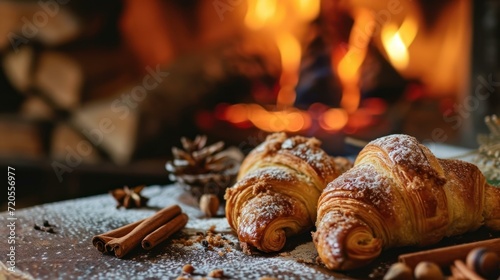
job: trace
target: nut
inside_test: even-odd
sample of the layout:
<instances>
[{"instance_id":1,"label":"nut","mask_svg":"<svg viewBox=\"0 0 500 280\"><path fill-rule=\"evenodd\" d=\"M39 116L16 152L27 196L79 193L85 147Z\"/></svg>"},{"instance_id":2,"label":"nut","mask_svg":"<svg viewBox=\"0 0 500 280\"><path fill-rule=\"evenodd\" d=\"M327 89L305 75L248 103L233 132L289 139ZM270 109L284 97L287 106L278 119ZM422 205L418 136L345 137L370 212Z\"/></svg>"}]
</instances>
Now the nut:
<instances>
[{"instance_id":1,"label":"nut","mask_svg":"<svg viewBox=\"0 0 500 280\"><path fill-rule=\"evenodd\" d=\"M219 208L219 200L217 196L213 194L205 194L201 196L199 205L201 210L207 217L211 217L216 215Z\"/></svg>"},{"instance_id":2,"label":"nut","mask_svg":"<svg viewBox=\"0 0 500 280\"><path fill-rule=\"evenodd\" d=\"M412 272L411 268L406 265L406 264L399 262L398 263L394 263L389 269L385 275L383 279L384 280L401 280L412 279L413 272Z\"/></svg>"},{"instance_id":3,"label":"nut","mask_svg":"<svg viewBox=\"0 0 500 280\"><path fill-rule=\"evenodd\" d=\"M182 267L182 272L188 274L192 274L194 272L195 268L190 264L187 264Z\"/></svg>"},{"instance_id":4,"label":"nut","mask_svg":"<svg viewBox=\"0 0 500 280\"><path fill-rule=\"evenodd\" d=\"M493 252L481 247L482 248L478 248L471 250L467 256L466 263L469 268L477 273L482 276L488 279L493 279L499 277L499 270L500 260L497 254Z\"/></svg>"},{"instance_id":5,"label":"nut","mask_svg":"<svg viewBox=\"0 0 500 280\"><path fill-rule=\"evenodd\" d=\"M444 279L443 273L442 272L439 266L434 263L430 262L422 261L424 262L421 262L415 267L414 274L416 280L440 280Z\"/></svg>"},{"instance_id":6,"label":"nut","mask_svg":"<svg viewBox=\"0 0 500 280\"><path fill-rule=\"evenodd\" d=\"M216 270L212 270L207 276L209 277L216 278L220 278L224 277L224 274L222 269L214 269Z\"/></svg>"}]
</instances>

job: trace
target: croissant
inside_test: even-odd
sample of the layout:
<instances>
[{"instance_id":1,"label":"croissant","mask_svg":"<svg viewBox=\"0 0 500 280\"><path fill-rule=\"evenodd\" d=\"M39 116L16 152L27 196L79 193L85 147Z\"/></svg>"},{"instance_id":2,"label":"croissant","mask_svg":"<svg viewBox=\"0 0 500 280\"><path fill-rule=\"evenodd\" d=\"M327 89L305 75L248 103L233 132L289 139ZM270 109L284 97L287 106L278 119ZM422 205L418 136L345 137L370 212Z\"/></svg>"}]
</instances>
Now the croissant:
<instances>
[{"instance_id":1,"label":"croissant","mask_svg":"<svg viewBox=\"0 0 500 280\"><path fill-rule=\"evenodd\" d=\"M422 246L436 243L444 237L456 235L475 230L483 225L494 231L500 230L500 189L488 185L484 177L475 165L457 160L438 159L424 146L418 143L415 138L405 135L391 135L370 142L360 153L351 169L329 183L319 198L318 215L313 241L321 259L328 268L338 270L347 270L364 266L377 257L384 248L412 245Z\"/></svg>"},{"instance_id":2,"label":"croissant","mask_svg":"<svg viewBox=\"0 0 500 280\"><path fill-rule=\"evenodd\" d=\"M229 224L236 233L245 252L250 253L255 249L265 252L273 252L281 250L284 246L287 237L301 233L311 229L315 224L318 198L328 182L339 176L341 172L350 167L350 162L343 158L333 158L326 154L320 147L320 141L314 138L309 138L298 136L287 138L285 133L276 133L268 136L265 141L251 151L243 161L234 186L227 189L225 194L226 204L226 216Z\"/></svg>"}]
</instances>

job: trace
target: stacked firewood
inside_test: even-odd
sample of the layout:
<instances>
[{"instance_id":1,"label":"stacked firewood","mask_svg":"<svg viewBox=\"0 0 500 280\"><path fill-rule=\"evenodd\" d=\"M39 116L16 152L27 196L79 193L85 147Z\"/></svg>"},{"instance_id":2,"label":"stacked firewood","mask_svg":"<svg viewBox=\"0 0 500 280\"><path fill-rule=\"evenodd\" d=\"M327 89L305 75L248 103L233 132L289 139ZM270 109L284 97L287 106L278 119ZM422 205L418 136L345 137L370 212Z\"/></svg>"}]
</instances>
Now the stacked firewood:
<instances>
[{"instance_id":1,"label":"stacked firewood","mask_svg":"<svg viewBox=\"0 0 500 280\"><path fill-rule=\"evenodd\" d=\"M2 97L0 104L0 133L7 136L0 141L0 156L57 159L59 170L65 171L80 162L93 163L105 161L120 165L130 163L136 159L171 157L171 148L181 136L193 136L201 132L197 122L204 118L198 112L208 112L221 103L236 103L249 97L250 81L258 79L271 87L279 72L279 55L269 53L270 47L262 41L242 33L245 5L227 6L225 11L215 7L211 1L177 1L173 0L129 1L116 0L103 2L96 0L75 2L63 0L37 1L33 0L20 2L7 0L0 2L0 86Z\"/></svg>"}]
</instances>

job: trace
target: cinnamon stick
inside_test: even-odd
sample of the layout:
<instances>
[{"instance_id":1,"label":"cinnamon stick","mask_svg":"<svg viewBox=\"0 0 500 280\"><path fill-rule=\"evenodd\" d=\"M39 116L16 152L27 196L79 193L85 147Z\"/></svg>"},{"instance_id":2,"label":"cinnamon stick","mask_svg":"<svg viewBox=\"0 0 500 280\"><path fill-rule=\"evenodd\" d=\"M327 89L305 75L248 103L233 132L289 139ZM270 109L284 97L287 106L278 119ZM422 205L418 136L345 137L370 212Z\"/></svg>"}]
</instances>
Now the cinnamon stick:
<instances>
[{"instance_id":1,"label":"cinnamon stick","mask_svg":"<svg viewBox=\"0 0 500 280\"><path fill-rule=\"evenodd\" d=\"M465 279L476 280L485 280L485 279L478 275L473 271L466 266L464 262L460 260L456 260L454 263L456 268L467 278Z\"/></svg>"},{"instance_id":2,"label":"cinnamon stick","mask_svg":"<svg viewBox=\"0 0 500 280\"><path fill-rule=\"evenodd\" d=\"M494 252L500 255L500 238L493 239L446 247L418 252L408 254L404 254L399 256L399 261L404 263L410 267L410 268L414 269L419 262L424 261L428 261L433 262L442 267L448 267L453 264L456 259L461 259L465 260L468 253L473 249L479 247L485 247Z\"/></svg>"},{"instance_id":3,"label":"cinnamon stick","mask_svg":"<svg viewBox=\"0 0 500 280\"><path fill-rule=\"evenodd\" d=\"M131 231L127 234L121 237L112 240L107 242L105 246L107 251L113 251L116 257L121 258L127 254L131 250L138 245L141 241L143 239L152 232L173 218L181 213L181 208L177 205L167 207L161 210L154 215L148 218L138 225Z\"/></svg>"},{"instance_id":4,"label":"cinnamon stick","mask_svg":"<svg viewBox=\"0 0 500 280\"><path fill-rule=\"evenodd\" d=\"M92 239L92 243L97 249L99 251L102 253L106 253L107 252L105 244L115 238L120 237L121 237L127 234L146 219L143 219L138 221L121 227L102 234L93 237Z\"/></svg>"},{"instance_id":5,"label":"cinnamon stick","mask_svg":"<svg viewBox=\"0 0 500 280\"><path fill-rule=\"evenodd\" d=\"M452 274L453 279L462 280L463 280L467 279L459 269L454 265L453 264L450 268L450 270Z\"/></svg>"},{"instance_id":6,"label":"cinnamon stick","mask_svg":"<svg viewBox=\"0 0 500 280\"><path fill-rule=\"evenodd\" d=\"M188 223L188 217L184 212L173 219L157 229L148 235L143 239L141 244L143 249L150 250L158 244L169 238L170 236L181 229Z\"/></svg>"}]
</instances>

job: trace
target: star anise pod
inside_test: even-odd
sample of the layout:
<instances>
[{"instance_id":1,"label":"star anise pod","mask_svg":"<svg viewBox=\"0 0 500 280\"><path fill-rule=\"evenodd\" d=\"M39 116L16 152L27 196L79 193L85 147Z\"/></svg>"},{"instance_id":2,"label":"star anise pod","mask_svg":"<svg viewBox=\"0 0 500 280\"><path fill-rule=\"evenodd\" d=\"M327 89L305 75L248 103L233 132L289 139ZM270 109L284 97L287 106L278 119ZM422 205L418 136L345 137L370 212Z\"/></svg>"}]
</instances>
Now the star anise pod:
<instances>
[{"instance_id":1,"label":"star anise pod","mask_svg":"<svg viewBox=\"0 0 500 280\"><path fill-rule=\"evenodd\" d=\"M130 208L139 208L145 206L149 198L142 196L141 192L145 186L141 185L133 188L130 188L127 186L110 191L110 194L114 197L117 202L117 208L123 207L127 209Z\"/></svg>"}]
</instances>

